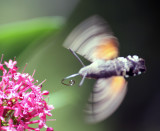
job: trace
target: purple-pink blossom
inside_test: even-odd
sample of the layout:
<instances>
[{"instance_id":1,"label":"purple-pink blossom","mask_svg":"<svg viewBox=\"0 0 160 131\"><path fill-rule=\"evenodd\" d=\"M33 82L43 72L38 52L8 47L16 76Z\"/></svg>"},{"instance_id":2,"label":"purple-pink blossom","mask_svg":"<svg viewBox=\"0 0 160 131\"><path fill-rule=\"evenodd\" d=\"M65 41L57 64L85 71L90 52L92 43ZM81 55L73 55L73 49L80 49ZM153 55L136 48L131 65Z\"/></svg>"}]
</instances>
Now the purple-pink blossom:
<instances>
[{"instance_id":1,"label":"purple-pink blossom","mask_svg":"<svg viewBox=\"0 0 160 131\"><path fill-rule=\"evenodd\" d=\"M0 130L4 131L8 131L8 130L12 131L16 131L16 130L20 131L29 130L29 131L33 130L38 131L43 128L46 128L46 131L53 131L53 128L49 127L46 124L46 120L47 122L46 116L52 116L51 111L55 108L51 105L48 105L46 101L45 102L45 98L49 93L47 90L41 91L42 86L43 82L38 85L36 80L35 82L33 77L35 72L31 75L27 74L29 73L24 73L24 70L22 73L18 72L17 61L9 60L9 62L4 62L4 64L2 64L2 60L1 59L0 68L0 119ZM34 124L38 122L38 127L34 128L29 125ZM32 120L32 118L35 118L36 116L37 120ZM55 119L51 119L52 122Z\"/></svg>"}]
</instances>

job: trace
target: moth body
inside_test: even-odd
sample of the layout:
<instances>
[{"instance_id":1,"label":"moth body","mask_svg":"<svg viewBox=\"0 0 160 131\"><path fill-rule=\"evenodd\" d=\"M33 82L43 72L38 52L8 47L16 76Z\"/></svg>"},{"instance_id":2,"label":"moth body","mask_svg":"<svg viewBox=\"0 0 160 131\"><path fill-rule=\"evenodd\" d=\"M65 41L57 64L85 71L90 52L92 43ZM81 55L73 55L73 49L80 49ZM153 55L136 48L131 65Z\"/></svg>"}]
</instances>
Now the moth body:
<instances>
[{"instance_id":1,"label":"moth body","mask_svg":"<svg viewBox=\"0 0 160 131\"><path fill-rule=\"evenodd\" d=\"M108 78L114 76L122 76L126 77L138 75L145 71L146 70L145 68L144 61L143 59L138 57L139 56L134 55L133 57L129 56L125 57L127 58L121 57L119 57L112 60L97 60L92 63L91 64L80 69L79 73L82 77L83 76L86 74L87 79L88 78L92 78L96 79L103 78Z\"/></svg>"}]
</instances>

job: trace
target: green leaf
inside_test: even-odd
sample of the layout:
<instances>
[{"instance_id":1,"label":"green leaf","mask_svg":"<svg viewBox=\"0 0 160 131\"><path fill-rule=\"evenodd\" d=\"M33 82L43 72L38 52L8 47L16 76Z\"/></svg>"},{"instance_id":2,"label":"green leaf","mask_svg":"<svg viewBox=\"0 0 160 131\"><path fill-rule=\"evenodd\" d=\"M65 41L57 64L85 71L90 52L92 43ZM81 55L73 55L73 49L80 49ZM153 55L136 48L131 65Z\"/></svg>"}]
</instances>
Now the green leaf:
<instances>
[{"instance_id":1,"label":"green leaf","mask_svg":"<svg viewBox=\"0 0 160 131\"><path fill-rule=\"evenodd\" d=\"M48 37L52 34L52 35L58 31L59 30L60 30L64 22L64 20L60 17L44 17L42 18L38 18L24 21L13 23L2 25L0 25L0 51L1 55L2 53L9 58L13 58L14 56L18 56L26 47L32 43L36 44L35 43L35 41L43 38L44 39ZM6 56L5 59L6 61ZM36 41L38 42L40 41ZM40 43L36 43L38 44Z\"/></svg>"}]
</instances>

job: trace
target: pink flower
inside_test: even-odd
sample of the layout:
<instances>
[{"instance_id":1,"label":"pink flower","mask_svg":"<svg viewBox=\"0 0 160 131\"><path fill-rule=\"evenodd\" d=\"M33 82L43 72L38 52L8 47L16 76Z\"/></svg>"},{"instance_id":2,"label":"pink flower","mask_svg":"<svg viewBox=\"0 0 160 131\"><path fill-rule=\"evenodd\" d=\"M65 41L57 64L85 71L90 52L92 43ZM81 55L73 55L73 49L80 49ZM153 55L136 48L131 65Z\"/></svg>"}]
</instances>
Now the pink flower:
<instances>
[{"instance_id":1,"label":"pink flower","mask_svg":"<svg viewBox=\"0 0 160 131\"><path fill-rule=\"evenodd\" d=\"M33 130L38 131L43 128L46 128L46 131L53 131L53 128L49 127L46 124L46 120L47 122L46 116L52 116L51 111L55 108L51 105L48 105L45 100L45 96L49 94L49 92L45 90L41 92L41 88L44 81L38 85L34 84L38 82L34 80L33 76L35 72L35 70L32 76L27 73L23 73L24 71L22 73L18 72L18 69L16 65L18 63L15 61L9 60L9 62L4 62L4 64L1 64L2 62L0 64L0 70L2 74L0 82L0 130L4 131L8 131L8 130L12 131L16 131L16 130L20 131L29 130L29 131ZM38 127L36 128L30 127L30 124L36 124L34 123L38 123ZM40 119L36 120L30 120L35 117ZM6 66L9 69L5 69ZM55 119L51 119L52 122Z\"/></svg>"}]
</instances>

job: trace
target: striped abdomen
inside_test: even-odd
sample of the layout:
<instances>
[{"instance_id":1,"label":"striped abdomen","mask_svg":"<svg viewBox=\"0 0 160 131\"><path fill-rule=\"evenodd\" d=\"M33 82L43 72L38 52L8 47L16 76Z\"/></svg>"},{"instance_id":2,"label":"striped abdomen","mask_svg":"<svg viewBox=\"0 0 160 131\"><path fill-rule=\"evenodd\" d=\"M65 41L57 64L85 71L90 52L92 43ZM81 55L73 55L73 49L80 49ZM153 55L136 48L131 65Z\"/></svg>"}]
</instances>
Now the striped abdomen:
<instances>
[{"instance_id":1,"label":"striped abdomen","mask_svg":"<svg viewBox=\"0 0 160 131\"><path fill-rule=\"evenodd\" d=\"M142 58L138 58L138 56L132 56L134 57L128 56L127 58L121 57L115 58L117 59L110 60L104 61L106 60L98 60L94 62L88 66L87 66L83 68L79 71L79 74L83 76L86 72L87 73L86 77L91 78L99 79L100 78L108 78L112 76L123 76L127 77L130 76L134 76L138 74L141 74L142 71L143 73L146 69L144 61Z\"/></svg>"}]
</instances>

